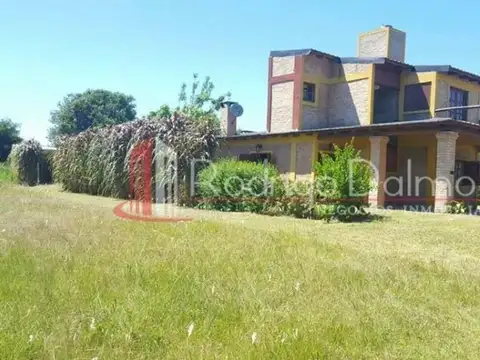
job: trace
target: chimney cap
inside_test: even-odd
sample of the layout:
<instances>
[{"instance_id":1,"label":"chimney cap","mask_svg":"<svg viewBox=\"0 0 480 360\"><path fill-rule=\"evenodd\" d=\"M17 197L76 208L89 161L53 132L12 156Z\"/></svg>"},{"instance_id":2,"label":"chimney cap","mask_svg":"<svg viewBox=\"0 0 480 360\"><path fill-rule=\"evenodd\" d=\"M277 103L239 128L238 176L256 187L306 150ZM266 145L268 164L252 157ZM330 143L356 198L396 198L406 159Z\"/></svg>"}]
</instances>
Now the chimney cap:
<instances>
[{"instance_id":1,"label":"chimney cap","mask_svg":"<svg viewBox=\"0 0 480 360\"><path fill-rule=\"evenodd\" d=\"M385 25L382 25L382 27L387 28L393 28L392 25L387 24L383 24Z\"/></svg>"},{"instance_id":2,"label":"chimney cap","mask_svg":"<svg viewBox=\"0 0 480 360\"><path fill-rule=\"evenodd\" d=\"M222 101L220 104L220 105L222 108L226 106L227 107L228 107L233 104L235 104L238 102L228 100L226 101Z\"/></svg>"}]
</instances>

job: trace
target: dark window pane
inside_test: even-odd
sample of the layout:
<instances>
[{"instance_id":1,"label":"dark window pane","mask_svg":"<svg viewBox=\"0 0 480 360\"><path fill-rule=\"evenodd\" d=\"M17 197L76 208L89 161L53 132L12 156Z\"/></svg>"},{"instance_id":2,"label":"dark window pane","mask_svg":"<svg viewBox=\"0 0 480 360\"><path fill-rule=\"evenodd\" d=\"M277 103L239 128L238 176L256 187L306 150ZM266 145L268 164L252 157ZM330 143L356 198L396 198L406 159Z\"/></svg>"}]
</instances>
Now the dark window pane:
<instances>
[{"instance_id":1,"label":"dark window pane","mask_svg":"<svg viewBox=\"0 0 480 360\"><path fill-rule=\"evenodd\" d=\"M404 111L413 111L428 110L429 108L430 100L431 84L429 81L428 83L407 85L405 88Z\"/></svg>"},{"instance_id":2,"label":"dark window pane","mask_svg":"<svg viewBox=\"0 0 480 360\"><path fill-rule=\"evenodd\" d=\"M464 106L468 106L468 92L454 87L450 87L450 96L449 103L450 107ZM467 120L467 109L457 109L450 111L450 117L457 120Z\"/></svg>"},{"instance_id":3,"label":"dark window pane","mask_svg":"<svg viewBox=\"0 0 480 360\"><path fill-rule=\"evenodd\" d=\"M303 85L303 100L306 101L311 102L315 102L315 84L305 82Z\"/></svg>"}]
</instances>

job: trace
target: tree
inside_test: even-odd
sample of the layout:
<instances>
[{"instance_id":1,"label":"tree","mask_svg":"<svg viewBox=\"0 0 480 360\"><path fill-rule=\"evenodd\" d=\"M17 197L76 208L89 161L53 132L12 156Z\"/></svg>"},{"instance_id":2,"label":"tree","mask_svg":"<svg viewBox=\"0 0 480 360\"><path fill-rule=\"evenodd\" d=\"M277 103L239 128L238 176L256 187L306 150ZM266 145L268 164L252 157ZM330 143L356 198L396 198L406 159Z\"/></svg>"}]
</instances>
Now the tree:
<instances>
[{"instance_id":1,"label":"tree","mask_svg":"<svg viewBox=\"0 0 480 360\"><path fill-rule=\"evenodd\" d=\"M216 118L216 111L219 109L222 102L229 99L231 95L230 91L215 98L211 95L214 89L214 85L209 76L205 77L201 85L199 79L198 74L193 74L193 80L190 91L188 92L188 88L186 83L182 83L178 99L179 103L176 108L171 108L167 105L162 105L158 110L150 112L149 117L169 118L175 111L180 112L193 119L208 118Z\"/></svg>"},{"instance_id":2,"label":"tree","mask_svg":"<svg viewBox=\"0 0 480 360\"><path fill-rule=\"evenodd\" d=\"M4 162L8 157L10 153L12 146L17 143L21 142L20 133L20 124L14 123L11 119L7 118L2 118L4 119L0 119L0 162Z\"/></svg>"},{"instance_id":3,"label":"tree","mask_svg":"<svg viewBox=\"0 0 480 360\"><path fill-rule=\"evenodd\" d=\"M131 96L118 92L113 92L101 89L89 89L82 93L68 94L62 101L58 103L58 108L51 112L50 119L52 126L49 130L49 140L55 143L55 138L62 135L67 135L76 134L92 127L100 127L118 124L134 120L136 116L136 110L135 99Z\"/></svg>"}]
</instances>

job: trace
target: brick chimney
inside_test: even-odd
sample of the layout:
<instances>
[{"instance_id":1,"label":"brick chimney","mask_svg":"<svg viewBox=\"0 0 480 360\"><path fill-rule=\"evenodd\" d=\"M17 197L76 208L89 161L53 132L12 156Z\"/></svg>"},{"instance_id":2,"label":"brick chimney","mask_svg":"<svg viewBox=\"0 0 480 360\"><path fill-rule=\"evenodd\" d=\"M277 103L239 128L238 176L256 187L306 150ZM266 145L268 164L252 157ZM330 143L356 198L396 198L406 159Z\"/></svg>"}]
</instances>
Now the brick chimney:
<instances>
[{"instance_id":1,"label":"brick chimney","mask_svg":"<svg viewBox=\"0 0 480 360\"><path fill-rule=\"evenodd\" d=\"M232 104L235 104L235 102L230 101L226 101L221 104L220 113L220 123L223 136L232 136L236 134L237 126L237 117L232 114L231 107Z\"/></svg>"},{"instance_id":2,"label":"brick chimney","mask_svg":"<svg viewBox=\"0 0 480 360\"><path fill-rule=\"evenodd\" d=\"M405 62L406 33L396 29L389 25L384 25L380 28L375 30L360 34L358 40L357 57L384 57L401 62Z\"/></svg>"}]
</instances>

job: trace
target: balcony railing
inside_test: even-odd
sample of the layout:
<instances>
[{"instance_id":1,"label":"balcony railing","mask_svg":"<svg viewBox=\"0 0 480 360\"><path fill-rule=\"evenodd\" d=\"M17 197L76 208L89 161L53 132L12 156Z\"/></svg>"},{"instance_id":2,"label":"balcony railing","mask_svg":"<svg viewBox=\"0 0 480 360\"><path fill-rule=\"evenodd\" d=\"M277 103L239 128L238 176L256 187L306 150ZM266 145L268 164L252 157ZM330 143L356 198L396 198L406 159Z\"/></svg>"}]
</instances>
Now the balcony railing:
<instances>
[{"instance_id":1,"label":"balcony railing","mask_svg":"<svg viewBox=\"0 0 480 360\"><path fill-rule=\"evenodd\" d=\"M474 123L480 124L480 105L470 105L466 106L455 106L435 109L435 117L440 117L451 118L457 120L466 121Z\"/></svg>"}]
</instances>

